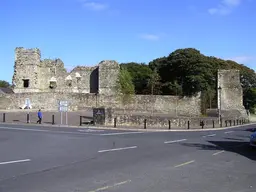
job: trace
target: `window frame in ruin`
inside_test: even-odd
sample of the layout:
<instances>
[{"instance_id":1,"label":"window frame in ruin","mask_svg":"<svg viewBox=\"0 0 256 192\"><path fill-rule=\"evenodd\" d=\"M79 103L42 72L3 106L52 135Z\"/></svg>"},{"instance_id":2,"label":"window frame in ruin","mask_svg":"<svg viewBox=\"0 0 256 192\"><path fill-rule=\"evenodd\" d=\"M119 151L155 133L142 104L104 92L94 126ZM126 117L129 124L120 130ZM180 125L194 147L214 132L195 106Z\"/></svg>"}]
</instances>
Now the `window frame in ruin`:
<instances>
[{"instance_id":1,"label":"window frame in ruin","mask_svg":"<svg viewBox=\"0 0 256 192\"><path fill-rule=\"evenodd\" d=\"M54 89L57 88L57 81L55 77L52 77L49 82L49 87L50 89Z\"/></svg>"},{"instance_id":2,"label":"window frame in ruin","mask_svg":"<svg viewBox=\"0 0 256 192\"><path fill-rule=\"evenodd\" d=\"M30 79L23 79L23 88L29 88L30 86Z\"/></svg>"}]
</instances>

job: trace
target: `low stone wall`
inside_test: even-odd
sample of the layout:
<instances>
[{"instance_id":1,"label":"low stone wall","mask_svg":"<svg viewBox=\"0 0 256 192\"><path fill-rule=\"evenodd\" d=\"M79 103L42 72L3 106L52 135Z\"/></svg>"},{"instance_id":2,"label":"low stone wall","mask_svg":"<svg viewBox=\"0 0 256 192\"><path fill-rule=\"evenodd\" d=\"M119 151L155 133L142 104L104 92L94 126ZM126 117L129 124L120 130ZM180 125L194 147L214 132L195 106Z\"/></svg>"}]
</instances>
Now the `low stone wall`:
<instances>
[{"instance_id":1,"label":"low stone wall","mask_svg":"<svg viewBox=\"0 0 256 192\"><path fill-rule=\"evenodd\" d=\"M167 114L155 115L154 116L150 115L123 114L121 114L113 109L105 109L105 126L114 127L123 127L144 128L167 129L195 129L202 128L202 121L204 125L203 128L218 128L228 126L232 126L241 124L243 120L247 120L243 118L233 118L231 117L222 119L222 126L219 122L219 119L214 117L208 117L180 118L176 118L172 117Z\"/></svg>"},{"instance_id":2,"label":"low stone wall","mask_svg":"<svg viewBox=\"0 0 256 192\"><path fill-rule=\"evenodd\" d=\"M222 118L248 118L248 114L244 111L239 109L235 109L231 110L221 110L221 114ZM218 117L219 115L219 110L217 109L207 109L206 112L207 116L214 117Z\"/></svg>"},{"instance_id":3,"label":"low stone wall","mask_svg":"<svg viewBox=\"0 0 256 192\"><path fill-rule=\"evenodd\" d=\"M53 115L55 125L66 124L74 126L80 126L80 120L82 120L82 126L88 126L88 123L94 120L96 126L116 127L117 128L121 127L126 128L137 128L144 129L145 124L146 122L146 129L169 129L169 124L171 129L188 129L188 121L189 123L189 129L201 129L200 120L205 122L204 128L213 128L213 122L215 128L221 127L218 123L218 118L172 118L166 114L157 115L153 116L147 115L118 114L118 112L112 109L105 109L105 117L104 123L95 120L100 120L103 118L93 118L93 111L78 111L65 113L61 113L56 111L43 111L43 115L42 124L46 124L51 125L53 121ZM17 110L15 111L0 111L0 123L27 123L27 116L29 113L29 123L34 124L38 121L37 115L37 111L33 110ZM225 120L231 120L231 125L233 125L241 122L233 121L236 119L224 119L222 124L224 128L226 125ZM230 126L230 121L228 121L226 126ZM60 120L62 116L62 121Z\"/></svg>"},{"instance_id":4,"label":"low stone wall","mask_svg":"<svg viewBox=\"0 0 256 192\"><path fill-rule=\"evenodd\" d=\"M74 111L81 110L94 107L99 107L112 108L124 110L126 114L128 110L129 113L139 112L140 113L166 113L172 116L200 116L201 112L201 102L200 95L196 97L185 97L169 96L153 95L155 96L147 95L136 95L129 99L129 101L125 101L119 96L101 95L81 93L59 93L49 92L47 93L23 93L0 95L0 109L18 109L25 104L25 100L28 98L30 101L33 109L58 110L58 101L63 100L69 101L70 105L69 110Z\"/></svg>"}]
</instances>

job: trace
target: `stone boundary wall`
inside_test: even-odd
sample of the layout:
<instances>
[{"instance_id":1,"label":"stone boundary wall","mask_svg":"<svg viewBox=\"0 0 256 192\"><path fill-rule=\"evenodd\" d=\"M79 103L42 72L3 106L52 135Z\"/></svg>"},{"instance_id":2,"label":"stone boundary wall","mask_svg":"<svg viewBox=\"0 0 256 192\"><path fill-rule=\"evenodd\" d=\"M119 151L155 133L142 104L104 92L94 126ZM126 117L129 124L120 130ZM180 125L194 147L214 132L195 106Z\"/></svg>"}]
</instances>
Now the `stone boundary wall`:
<instances>
[{"instance_id":1,"label":"stone boundary wall","mask_svg":"<svg viewBox=\"0 0 256 192\"><path fill-rule=\"evenodd\" d=\"M147 119L146 124L146 129L150 129L169 130L169 122L170 120L171 129L177 129L184 130L188 129L188 121L190 121L190 129L203 129L200 125L200 120L205 122L204 128L213 128L213 121L215 128L219 128L218 119L216 118L173 118L166 115L162 116L131 115L124 115L116 114L116 112L113 113L114 110L107 109L105 115L106 113L106 120L104 124L95 121L96 128L98 126L108 128L114 128L116 117L116 128L123 128L144 129L144 120ZM27 114L29 114L29 124L36 124L37 119L37 111L31 110L21 110L19 111L0 111L0 123L27 124ZM97 119L93 119L91 111L78 111L74 112L62 113L62 125L66 125L73 126L80 126L80 116L82 116L82 123L81 127L86 127L88 126L93 127L93 124L87 124L90 122ZM43 111L43 115L42 124L50 126L52 124L53 120L52 116L54 115L54 125L61 125L61 113L54 111ZM234 126L234 120L230 118L231 122L231 126ZM225 119L223 121L223 127L226 127ZM5 113L5 121L3 121L3 116ZM227 126L230 126L230 122L228 120Z\"/></svg>"},{"instance_id":2,"label":"stone boundary wall","mask_svg":"<svg viewBox=\"0 0 256 192\"><path fill-rule=\"evenodd\" d=\"M169 114L172 116L178 115L179 116L201 116L201 101L200 96L190 98L186 97L183 98L175 96L166 96L156 95L152 96L148 95L135 95L129 102L123 103L122 99L118 96L110 95L103 95L76 93L49 93L23 93L0 95L0 109L14 110L24 106L26 98L30 99L31 104L33 109L38 109L40 108L44 110L58 110L58 101L63 100L69 101L70 105L69 110L74 111L81 110L94 107L116 108L124 111L124 114L129 113L137 112L146 113L164 113Z\"/></svg>"},{"instance_id":3,"label":"stone boundary wall","mask_svg":"<svg viewBox=\"0 0 256 192\"><path fill-rule=\"evenodd\" d=\"M218 118L210 117L178 118L173 117L166 115L168 114L162 115L156 115L152 116L148 115L120 114L116 111L113 109L106 109L105 116L106 116L105 125L111 127L115 126L116 124L116 127L129 127L144 128L146 122L146 128L167 129L171 128L172 129L187 129L188 127L191 129L195 129L202 128L202 126L200 122L204 121L204 128L220 128L221 126L219 123L219 119ZM242 120L247 120L249 119L230 117L228 118L223 118L222 120L222 127L229 126L230 126L230 120L231 122L231 126L238 125L242 123Z\"/></svg>"}]
</instances>

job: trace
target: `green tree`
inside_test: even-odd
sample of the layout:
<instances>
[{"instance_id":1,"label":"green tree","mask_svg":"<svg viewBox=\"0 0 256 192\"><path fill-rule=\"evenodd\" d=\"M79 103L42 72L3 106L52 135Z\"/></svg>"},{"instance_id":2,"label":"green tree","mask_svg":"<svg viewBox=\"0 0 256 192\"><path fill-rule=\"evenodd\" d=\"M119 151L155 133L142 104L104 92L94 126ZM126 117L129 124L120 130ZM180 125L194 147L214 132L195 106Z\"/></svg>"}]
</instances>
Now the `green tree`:
<instances>
[{"instance_id":1,"label":"green tree","mask_svg":"<svg viewBox=\"0 0 256 192\"><path fill-rule=\"evenodd\" d=\"M252 113L255 113L256 111L255 112L256 106L256 87L248 89L244 92L244 105L246 108L247 109Z\"/></svg>"},{"instance_id":2,"label":"green tree","mask_svg":"<svg viewBox=\"0 0 256 192\"><path fill-rule=\"evenodd\" d=\"M151 77L151 75L153 72L149 67L149 66L143 63L137 63L133 62L131 63L124 63L120 64L121 66L121 68L125 69L130 73L136 94L150 94L150 92L148 89L148 83Z\"/></svg>"},{"instance_id":3,"label":"green tree","mask_svg":"<svg viewBox=\"0 0 256 192\"><path fill-rule=\"evenodd\" d=\"M149 63L149 67L152 69L156 68L161 79L161 90L162 94L173 95L177 95L190 96L194 95L200 91L202 95L202 105L204 109L203 111L208 108L217 108L217 73L219 69L239 69L241 76L241 81L244 93L244 101L246 101L248 96L250 98L251 88L256 88L256 76L254 70L251 69L242 64L239 64L234 61L225 60L211 56L206 56L201 54L199 50L192 48L188 48L184 49L178 49L171 53L166 57L157 58ZM254 100L250 100L250 106L254 106L253 101Z\"/></svg>"},{"instance_id":4,"label":"green tree","mask_svg":"<svg viewBox=\"0 0 256 192\"><path fill-rule=\"evenodd\" d=\"M6 81L2 80L0 80L0 81L0 87L2 87L7 88L12 86Z\"/></svg>"},{"instance_id":5,"label":"green tree","mask_svg":"<svg viewBox=\"0 0 256 192\"><path fill-rule=\"evenodd\" d=\"M221 59L216 57L203 55L199 50L192 48L187 48L183 49L178 49L166 56L154 59L147 65L143 63L130 63L122 64L120 65L130 73L136 94L151 94L174 95L192 96L201 91L202 97L202 104L204 111L208 108L217 108L217 73L219 69L239 69L241 76L241 81L244 93L244 102L249 104L253 108L256 103L252 98L253 92L253 88L256 88L256 76L254 70L251 69L242 64L239 64L234 61Z\"/></svg>"},{"instance_id":6,"label":"green tree","mask_svg":"<svg viewBox=\"0 0 256 192\"><path fill-rule=\"evenodd\" d=\"M156 67L153 72L150 75L150 77L148 81L148 87L150 90L151 95L154 95L161 94L161 86L160 79L161 79L159 74L158 73Z\"/></svg>"},{"instance_id":7,"label":"green tree","mask_svg":"<svg viewBox=\"0 0 256 192\"><path fill-rule=\"evenodd\" d=\"M121 67L118 79L118 86L119 98L124 105L129 104L132 100L135 93L134 85L132 81L132 78L128 70L124 68Z\"/></svg>"},{"instance_id":8,"label":"green tree","mask_svg":"<svg viewBox=\"0 0 256 192\"><path fill-rule=\"evenodd\" d=\"M173 52L167 57L160 58L153 61L149 63L150 68L156 67L162 80L163 85L162 90L163 94L172 94L177 92L177 88L181 87L182 91L178 91L186 96L191 96L203 90L209 89L209 84L213 84L212 80L212 74L211 65L207 61L206 57L197 50L192 48L185 49L179 49Z\"/></svg>"},{"instance_id":9,"label":"green tree","mask_svg":"<svg viewBox=\"0 0 256 192\"><path fill-rule=\"evenodd\" d=\"M134 86L132 80L132 78L129 72L125 68L121 68L120 71L118 79L118 87L121 94L126 95L133 95L135 92Z\"/></svg>"}]
</instances>

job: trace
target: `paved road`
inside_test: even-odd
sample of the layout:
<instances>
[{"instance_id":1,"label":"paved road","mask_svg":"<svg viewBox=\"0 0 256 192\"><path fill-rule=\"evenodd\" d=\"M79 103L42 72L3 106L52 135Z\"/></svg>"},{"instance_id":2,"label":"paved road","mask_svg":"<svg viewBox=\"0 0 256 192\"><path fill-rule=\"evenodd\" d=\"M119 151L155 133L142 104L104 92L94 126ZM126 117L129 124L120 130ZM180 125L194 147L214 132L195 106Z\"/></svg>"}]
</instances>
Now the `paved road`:
<instances>
[{"instance_id":1,"label":"paved road","mask_svg":"<svg viewBox=\"0 0 256 192\"><path fill-rule=\"evenodd\" d=\"M256 126L252 125L224 130L191 132L138 132L71 128L45 127L37 127L17 125L2 125L0 127L0 192L99 192L103 191L110 192L129 192L133 191L144 192L165 192L169 191L182 192L192 191L209 192L223 191L228 192L255 192L256 166L255 167L256 151L248 146L249 137Z\"/></svg>"}]
</instances>

